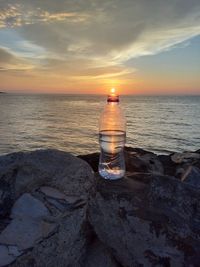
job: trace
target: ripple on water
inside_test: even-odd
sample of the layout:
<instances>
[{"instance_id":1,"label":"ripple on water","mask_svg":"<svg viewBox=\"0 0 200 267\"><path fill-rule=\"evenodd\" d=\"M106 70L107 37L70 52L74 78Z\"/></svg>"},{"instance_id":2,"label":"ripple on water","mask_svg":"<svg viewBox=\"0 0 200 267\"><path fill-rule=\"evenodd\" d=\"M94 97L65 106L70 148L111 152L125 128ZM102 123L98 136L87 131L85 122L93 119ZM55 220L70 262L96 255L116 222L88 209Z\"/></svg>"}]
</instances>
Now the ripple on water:
<instances>
[{"instance_id":1,"label":"ripple on water","mask_svg":"<svg viewBox=\"0 0 200 267\"><path fill-rule=\"evenodd\" d=\"M7 94L0 96L0 154L23 150L32 150L42 148L56 148L78 154L90 153L99 150L98 139L98 122L100 114L106 101L104 97L100 96L44 95L17 95ZM127 118L127 145L131 145L135 147L142 147L153 151L157 153L170 153L174 151L196 150L200 148L200 139L199 135L200 129L200 97L171 96L171 97L125 96L120 99Z\"/></svg>"}]
</instances>

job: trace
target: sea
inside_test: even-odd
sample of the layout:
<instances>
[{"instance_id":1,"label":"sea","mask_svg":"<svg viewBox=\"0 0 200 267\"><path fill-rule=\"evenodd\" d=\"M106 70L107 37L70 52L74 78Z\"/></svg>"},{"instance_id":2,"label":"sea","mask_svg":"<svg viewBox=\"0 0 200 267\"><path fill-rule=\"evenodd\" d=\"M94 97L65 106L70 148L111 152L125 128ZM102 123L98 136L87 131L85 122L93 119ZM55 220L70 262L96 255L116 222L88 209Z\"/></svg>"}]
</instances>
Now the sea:
<instances>
[{"instance_id":1,"label":"sea","mask_svg":"<svg viewBox=\"0 0 200 267\"><path fill-rule=\"evenodd\" d=\"M94 95L84 95L26 94L0 94L0 155L20 151L27 151L50 148L57 149L73 153L74 155L85 154L99 151L98 134L98 123L100 115L106 103L106 96ZM120 96L120 103L127 119L127 138L126 142L127 146L138 147L160 154L169 154L173 152L194 151L200 148L200 96L129 96Z\"/></svg>"}]
</instances>

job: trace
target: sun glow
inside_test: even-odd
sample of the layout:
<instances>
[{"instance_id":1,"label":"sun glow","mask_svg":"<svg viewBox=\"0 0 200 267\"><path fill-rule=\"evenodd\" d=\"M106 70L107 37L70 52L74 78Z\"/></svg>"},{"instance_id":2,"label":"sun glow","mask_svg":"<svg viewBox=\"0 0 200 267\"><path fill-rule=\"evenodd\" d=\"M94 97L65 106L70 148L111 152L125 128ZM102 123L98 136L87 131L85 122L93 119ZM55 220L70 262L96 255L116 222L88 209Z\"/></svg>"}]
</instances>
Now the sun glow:
<instances>
[{"instance_id":1,"label":"sun glow","mask_svg":"<svg viewBox=\"0 0 200 267\"><path fill-rule=\"evenodd\" d=\"M109 95L110 94L112 96L116 96L116 89L115 88L111 88L110 91Z\"/></svg>"},{"instance_id":2,"label":"sun glow","mask_svg":"<svg viewBox=\"0 0 200 267\"><path fill-rule=\"evenodd\" d=\"M110 94L115 94L116 93L116 89L115 88L111 88L110 92L112 93Z\"/></svg>"}]
</instances>

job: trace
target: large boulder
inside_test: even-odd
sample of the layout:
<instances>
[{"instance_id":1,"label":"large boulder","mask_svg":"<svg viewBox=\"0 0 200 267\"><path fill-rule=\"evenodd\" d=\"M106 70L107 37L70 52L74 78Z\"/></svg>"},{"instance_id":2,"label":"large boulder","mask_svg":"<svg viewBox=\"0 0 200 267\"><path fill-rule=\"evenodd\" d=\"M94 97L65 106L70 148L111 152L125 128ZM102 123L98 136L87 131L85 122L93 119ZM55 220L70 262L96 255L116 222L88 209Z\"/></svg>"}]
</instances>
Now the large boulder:
<instances>
[{"instance_id":1,"label":"large boulder","mask_svg":"<svg viewBox=\"0 0 200 267\"><path fill-rule=\"evenodd\" d=\"M104 180L97 176L97 189L95 194L91 197L89 209L89 214L90 222L94 229L98 237L112 252L114 256L121 265L126 267L141 266L161 266L168 267L199 266L200 258L200 193L192 186L182 183L173 177L148 174L135 174L127 178L113 182Z\"/></svg>"},{"instance_id":2,"label":"large boulder","mask_svg":"<svg viewBox=\"0 0 200 267\"><path fill-rule=\"evenodd\" d=\"M90 238L90 233L87 221L87 212L88 198L94 186L93 172L90 166L85 162L68 153L55 150L42 150L38 151L25 153L16 153L0 157L0 161L1 207L6 207L1 210L0 259L0 266L4 266L13 262L12 266L62 266L80 266Z\"/></svg>"},{"instance_id":3,"label":"large boulder","mask_svg":"<svg viewBox=\"0 0 200 267\"><path fill-rule=\"evenodd\" d=\"M0 157L0 266L25 267L52 267L57 266L62 267L140 267L198 267L200 260L200 151L190 153L174 153L170 155L157 155L139 148L126 148L125 155L127 171L125 178L117 181L107 181L103 179L96 173L98 168L98 153L76 157L68 153L55 150L42 150L25 153L15 153Z\"/></svg>"}]
</instances>

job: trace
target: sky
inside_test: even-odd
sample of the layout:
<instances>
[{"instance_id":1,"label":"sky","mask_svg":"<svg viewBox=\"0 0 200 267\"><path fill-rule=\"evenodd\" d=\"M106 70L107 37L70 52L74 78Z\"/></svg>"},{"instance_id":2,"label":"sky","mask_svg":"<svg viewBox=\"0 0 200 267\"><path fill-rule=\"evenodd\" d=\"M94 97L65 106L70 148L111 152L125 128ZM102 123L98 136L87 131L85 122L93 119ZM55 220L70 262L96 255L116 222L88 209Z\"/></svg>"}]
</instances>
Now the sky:
<instances>
[{"instance_id":1,"label":"sky","mask_svg":"<svg viewBox=\"0 0 200 267\"><path fill-rule=\"evenodd\" d=\"M176 94L200 94L200 0L57 0L0 0L0 91L26 93L82 93L103 94L113 87L121 94L145 94L149 95Z\"/></svg>"}]
</instances>

